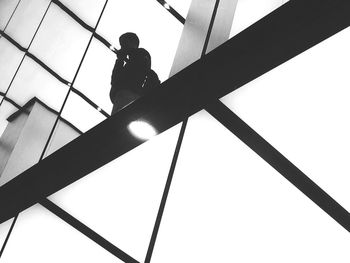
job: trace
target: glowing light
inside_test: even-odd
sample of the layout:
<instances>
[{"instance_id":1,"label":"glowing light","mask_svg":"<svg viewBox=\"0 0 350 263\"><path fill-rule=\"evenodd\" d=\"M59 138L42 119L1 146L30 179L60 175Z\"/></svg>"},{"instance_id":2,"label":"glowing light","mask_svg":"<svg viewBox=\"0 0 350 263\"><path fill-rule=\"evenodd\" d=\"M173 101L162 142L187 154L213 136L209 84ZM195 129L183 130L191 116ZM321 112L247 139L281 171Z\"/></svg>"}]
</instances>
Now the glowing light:
<instances>
[{"instance_id":1,"label":"glowing light","mask_svg":"<svg viewBox=\"0 0 350 263\"><path fill-rule=\"evenodd\" d=\"M156 135L157 135L157 132L155 128L147 122L145 121L137 120L139 121L135 121L131 122L128 126L128 129L131 134L139 139L143 140L147 140Z\"/></svg>"},{"instance_id":2,"label":"glowing light","mask_svg":"<svg viewBox=\"0 0 350 263\"><path fill-rule=\"evenodd\" d=\"M170 5L168 3L164 3L164 5L163 5L165 8L169 10L170 9Z\"/></svg>"}]
</instances>

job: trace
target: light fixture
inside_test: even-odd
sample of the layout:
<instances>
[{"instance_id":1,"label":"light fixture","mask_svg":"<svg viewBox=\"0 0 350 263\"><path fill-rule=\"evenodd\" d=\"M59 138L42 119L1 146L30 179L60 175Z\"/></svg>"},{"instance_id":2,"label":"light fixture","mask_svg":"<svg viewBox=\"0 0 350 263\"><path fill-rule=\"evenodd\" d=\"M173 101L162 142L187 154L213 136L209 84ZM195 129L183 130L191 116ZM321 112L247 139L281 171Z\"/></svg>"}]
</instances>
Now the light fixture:
<instances>
[{"instance_id":1,"label":"light fixture","mask_svg":"<svg viewBox=\"0 0 350 263\"><path fill-rule=\"evenodd\" d=\"M156 135L157 135L157 131L156 130L152 125L147 122L143 120L136 120L138 121L133 121L128 125L128 129L131 134L137 138L141 140L147 140Z\"/></svg>"}]
</instances>

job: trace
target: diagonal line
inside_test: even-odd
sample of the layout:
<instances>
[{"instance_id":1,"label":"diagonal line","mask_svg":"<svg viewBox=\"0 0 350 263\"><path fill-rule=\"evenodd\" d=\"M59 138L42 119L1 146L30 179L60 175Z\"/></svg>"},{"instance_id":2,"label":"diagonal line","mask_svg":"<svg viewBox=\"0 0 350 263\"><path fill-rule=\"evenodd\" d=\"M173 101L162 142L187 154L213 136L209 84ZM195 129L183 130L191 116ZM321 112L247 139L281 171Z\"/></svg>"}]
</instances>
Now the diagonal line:
<instances>
[{"instance_id":1,"label":"diagonal line","mask_svg":"<svg viewBox=\"0 0 350 263\"><path fill-rule=\"evenodd\" d=\"M349 0L294 0L287 3L191 65L167 80L148 94L98 125L43 160L38 164L33 166L0 188L0 223L3 222L46 197L92 172L98 168L140 145L143 141L135 139L127 128L128 124L135 119L146 119L161 133L189 116L202 109L208 102L227 94L301 53L347 27L350 23L349 18L350 4ZM188 111L182 106L188 99L188 93L194 94Z\"/></svg>"},{"instance_id":2,"label":"diagonal line","mask_svg":"<svg viewBox=\"0 0 350 263\"><path fill-rule=\"evenodd\" d=\"M16 5L12 13L11 14L11 15L4 28L3 27L3 31L7 31L6 30L13 17L17 10L19 5L21 2L21 0L19 0ZM1 39L1 35L0 37Z\"/></svg>"},{"instance_id":3,"label":"diagonal line","mask_svg":"<svg viewBox=\"0 0 350 263\"><path fill-rule=\"evenodd\" d=\"M2 255L7 244L13 229L15 225L16 221L18 217L18 213L14 218L12 222L11 226L6 237L6 238L0 251L0 259Z\"/></svg>"},{"instance_id":4,"label":"diagonal line","mask_svg":"<svg viewBox=\"0 0 350 263\"><path fill-rule=\"evenodd\" d=\"M223 125L234 134L249 147L283 176L329 215L349 232L350 232L350 215L345 209L323 190L285 157L256 132L220 101L216 100L206 107L207 111Z\"/></svg>"},{"instance_id":5,"label":"diagonal line","mask_svg":"<svg viewBox=\"0 0 350 263\"><path fill-rule=\"evenodd\" d=\"M43 150L39 159L39 162L43 159L48 147L57 125L58 125L59 119L68 100L70 93L80 71L87 54L91 44L94 37L94 33L92 33L79 64L72 81L71 86L70 86L62 104L59 112L54 123ZM109 0L105 0L105 2L101 12L94 28L95 33L100 22L107 5Z\"/></svg>"},{"instance_id":6,"label":"diagonal line","mask_svg":"<svg viewBox=\"0 0 350 263\"><path fill-rule=\"evenodd\" d=\"M29 50L40 28L48 12L51 5L52 1L50 1L46 8L46 9L30 41L27 48L24 48L22 47L12 39L8 39L9 41L22 51L27 52L25 51ZM5 92L5 96L7 95L18 72L24 60L26 54L24 54L11 80ZM4 37L6 34L2 31L0 31ZM3 98L0 102L0 107L3 102Z\"/></svg>"},{"instance_id":7,"label":"diagonal line","mask_svg":"<svg viewBox=\"0 0 350 263\"><path fill-rule=\"evenodd\" d=\"M181 16L178 12L165 1L163 0L155 0L160 4L171 14L180 22L183 24L185 23L185 18Z\"/></svg>"},{"instance_id":8,"label":"diagonal line","mask_svg":"<svg viewBox=\"0 0 350 263\"><path fill-rule=\"evenodd\" d=\"M188 120L187 117L183 122L181 128L174 154L169 172L160 205L157 215L156 220L153 231L152 232L150 243L147 252L146 257L144 262L149 263L151 260L152 255L154 248L157 236L160 226L165 207L170 188L174 173L176 165L184 135Z\"/></svg>"},{"instance_id":9,"label":"diagonal line","mask_svg":"<svg viewBox=\"0 0 350 263\"><path fill-rule=\"evenodd\" d=\"M94 31L93 27L92 27L87 24L81 19L73 12L59 1L60 0L52 0L53 4L54 3L62 10L72 18L84 28L89 31L92 32Z\"/></svg>"},{"instance_id":10,"label":"diagonal line","mask_svg":"<svg viewBox=\"0 0 350 263\"><path fill-rule=\"evenodd\" d=\"M94 231L72 216L54 203L47 199L43 199L40 203L41 205L70 225L77 230L95 242L102 247L121 260L127 263L139 263L139 262L120 249L98 234Z\"/></svg>"},{"instance_id":11,"label":"diagonal line","mask_svg":"<svg viewBox=\"0 0 350 263\"><path fill-rule=\"evenodd\" d=\"M27 49L23 47L7 34L1 30L0 31L0 36L4 36L9 42L15 46L20 50L25 53L20 64L17 69L11 81L10 85L11 87L12 83L18 72L24 59L26 56L30 58L36 63L42 67L45 70L59 81L64 84L67 85L71 85L71 83L62 77L38 58L27 50ZM105 117L109 117L110 115L80 91L72 87L72 91L75 93L97 110L101 112ZM6 100L7 96L6 98L7 93L3 93L4 95L4 99Z\"/></svg>"},{"instance_id":12,"label":"diagonal line","mask_svg":"<svg viewBox=\"0 0 350 263\"><path fill-rule=\"evenodd\" d=\"M5 93L4 93L0 91L0 96L2 96L4 100L9 102L11 104L18 109L21 109L22 107L14 101L11 99L7 97L5 97Z\"/></svg>"},{"instance_id":13,"label":"diagonal line","mask_svg":"<svg viewBox=\"0 0 350 263\"><path fill-rule=\"evenodd\" d=\"M183 122L181 128L175 150L170 169L168 175L164 191L162 197L159 209L157 215L155 224L152 233L148 249L146 254L145 263L150 263L156 241L160 226L170 188L178 158L185 132L187 126L188 118L186 117ZM202 50L201 57L204 57L207 50L207 48L211 34L216 15L220 0L216 0L211 18L205 40Z\"/></svg>"}]
</instances>

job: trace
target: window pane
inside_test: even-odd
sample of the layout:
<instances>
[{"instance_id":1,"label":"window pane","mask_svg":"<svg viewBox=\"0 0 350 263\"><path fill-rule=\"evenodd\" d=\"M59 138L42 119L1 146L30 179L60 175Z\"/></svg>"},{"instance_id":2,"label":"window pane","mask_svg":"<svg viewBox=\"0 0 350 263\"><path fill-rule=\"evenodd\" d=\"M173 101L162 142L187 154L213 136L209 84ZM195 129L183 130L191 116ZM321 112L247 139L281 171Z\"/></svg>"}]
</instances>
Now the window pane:
<instances>
[{"instance_id":1,"label":"window pane","mask_svg":"<svg viewBox=\"0 0 350 263\"><path fill-rule=\"evenodd\" d=\"M17 5L19 0L15 1L16 0L1 0L0 3L0 29L3 30L8 22L12 14L15 9L16 5Z\"/></svg>"},{"instance_id":2,"label":"window pane","mask_svg":"<svg viewBox=\"0 0 350 263\"><path fill-rule=\"evenodd\" d=\"M83 132L85 132L95 126L107 118L99 112L79 96L72 92L71 92L65 105L64 109L62 113L62 117L71 123L76 127Z\"/></svg>"},{"instance_id":3,"label":"window pane","mask_svg":"<svg viewBox=\"0 0 350 263\"><path fill-rule=\"evenodd\" d=\"M34 54L57 73L68 81L72 81L87 45L90 37L91 33L82 27L56 5L51 5L51 6L39 31L29 51Z\"/></svg>"},{"instance_id":4,"label":"window pane","mask_svg":"<svg viewBox=\"0 0 350 263\"><path fill-rule=\"evenodd\" d=\"M180 126L178 125L155 137L129 152L53 195L49 198L54 202L131 256L140 262L144 260L156 217L177 140Z\"/></svg>"},{"instance_id":5,"label":"window pane","mask_svg":"<svg viewBox=\"0 0 350 263\"><path fill-rule=\"evenodd\" d=\"M134 32L140 37L140 47L145 48L150 54L152 58L152 67L157 73L160 79L163 81L168 78L169 73L180 37L182 31L183 25L171 16L160 4L155 1L133 0L135 1L118 0L113 1L109 1L105 12L102 18L97 31L116 47L119 49L119 36L126 32Z\"/></svg>"},{"instance_id":6,"label":"window pane","mask_svg":"<svg viewBox=\"0 0 350 263\"><path fill-rule=\"evenodd\" d=\"M57 113L39 100L34 99L25 105L24 110L18 111L8 119L8 125L1 138L1 143L6 146L4 155L6 156L5 163L3 159L0 160L1 165L0 167L4 167L1 172L0 185L7 183L21 173L26 170L39 161L49 136L57 117Z\"/></svg>"},{"instance_id":7,"label":"window pane","mask_svg":"<svg viewBox=\"0 0 350 263\"><path fill-rule=\"evenodd\" d=\"M16 111L18 110L17 108L10 103L6 101L3 101L2 105L0 107L0 135L2 134L6 127L8 123L7 118ZM0 97L1 100L3 98L1 97Z\"/></svg>"},{"instance_id":8,"label":"window pane","mask_svg":"<svg viewBox=\"0 0 350 263\"><path fill-rule=\"evenodd\" d=\"M74 86L90 99L104 110L111 114L113 105L112 104L109 97L109 94L111 86L111 78L112 72L116 58L116 55L99 41L95 39L93 39L84 61L81 68Z\"/></svg>"},{"instance_id":9,"label":"window pane","mask_svg":"<svg viewBox=\"0 0 350 263\"><path fill-rule=\"evenodd\" d=\"M0 225L0 247L2 248L3 245L10 229L11 225L13 221L13 219L10 219L5 222L1 224Z\"/></svg>"},{"instance_id":10,"label":"window pane","mask_svg":"<svg viewBox=\"0 0 350 263\"><path fill-rule=\"evenodd\" d=\"M67 92L68 86L61 83L32 60L26 57L8 93L8 97L21 106L25 106L26 112L20 112L9 122L10 124L3 134L7 136L1 138L1 143L5 145L11 145L11 149L6 152L8 159L4 164L4 168L1 172L0 185L4 184L11 180L19 174L38 162L50 133L57 118L57 113L60 109ZM6 124L5 118L14 112L6 112L6 107L4 113L0 114L3 123ZM3 104L0 111L3 112Z\"/></svg>"},{"instance_id":11,"label":"window pane","mask_svg":"<svg viewBox=\"0 0 350 263\"><path fill-rule=\"evenodd\" d=\"M11 81L13 76L15 73L24 54L24 53L19 50L4 38L2 36L0 39L0 91L5 93Z\"/></svg>"},{"instance_id":12,"label":"window pane","mask_svg":"<svg viewBox=\"0 0 350 263\"><path fill-rule=\"evenodd\" d=\"M94 108L79 96L72 92L71 92L68 98L62 113L61 118L56 127L50 142L47 150L45 156L49 155L73 140L85 132L98 124L107 118Z\"/></svg>"},{"instance_id":13,"label":"window pane","mask_svg":"<svg viewBox=\"0 0 350 263\"><path fill-rule=\"evenodd\" d=\"M153 256L152 262L263 262L347 262L350 258L348 251L350 240L349 233L305 196L206 112L202 111L190 117L174 176Z\"/></svg>"},{"instance_id":14,"label":"window pane","mask_svg":"<svg viewBox=\"0 0 350 263\"><path fill-rule=\"evenodd\" d=\"M46 104L48 106L58 111L60 109L64 99L68 90L68 86L63 84L59 81L30 58L26 57L21 66L15 79L14 80L8 93L8 97L14 100L22 106L23 105L33 98L36 97Z\"/></svg>"},{"instance_id":15,"label":"window pane","mask_svg":"<svg viewBox=\"0 0 350 263\"><path fill-rule=\"evenodd\" d=\"M287 0L238 0L235 15L232 26L230 36L231 37L237 34L256 22L274 10L282 5Z\"/></svg>"},{"instance_id":16,"label":"window pane","mask_svg":"<svg viewBox=\"0 0 350 263\"><path fill-rule=\"evenodd\" d=\"M223 102L227 105L261 135L275 147L300 169L343 206L350 211L350 201L348 189L350 185L350 168L348 160L350 145L349 135L350 131L349 118L350 106L349 102L350 98L348 69L350 65L350 52L348 48L350 41L350 29L347 29L307 51L223 98Z\"/></svg>"},{"instance_id":17,"label":"window pane","mask_svg":"<svg viewBox=\"0 0 350 263\"><path fill-rule=\"evenodd\" d=\"M73 0L75 1L67 0L61 0L59 1L67 7L81 19L86 23L91 26L94 27L96 24L99 16L102 10L105 0Z\"/></svg>"},{"instance_id":18,"label":"window pane","mask_svg":"<svg viewBox=\"0 0 350 263\"><path fill-rule=\"evenodd\" d=\"M24 47L28 47L29 44L32 39L37 28L48 6L50 1L46 0L21 0L21 1L10 23L7 28L6 32L14 39Z\"/></svg>"},{"instance_id":19,"label":"window pane","mask_svg":"<svg viewBox=\"0 0 350 263\"><path fill-rule=\"evenodd\" d=\"M98 245L93 241L89 239L41 206L36 205L21 213L17 219L16 223L1 259L2 262L30 262L45 263L50 262L54 263L65 262L122 262Z\"/></svg>"},{"instance_id":20,"label":"window pane","mask_svg":"<svg viewBox=\"0 0 350 263\"><path fill-rule=\"evenodd\" d=\"M49 155L62 147L76 138L82 134L77 128L65 119L61 118L57 124L45 155L45 157Z\"/></svg>"}]
</instances>

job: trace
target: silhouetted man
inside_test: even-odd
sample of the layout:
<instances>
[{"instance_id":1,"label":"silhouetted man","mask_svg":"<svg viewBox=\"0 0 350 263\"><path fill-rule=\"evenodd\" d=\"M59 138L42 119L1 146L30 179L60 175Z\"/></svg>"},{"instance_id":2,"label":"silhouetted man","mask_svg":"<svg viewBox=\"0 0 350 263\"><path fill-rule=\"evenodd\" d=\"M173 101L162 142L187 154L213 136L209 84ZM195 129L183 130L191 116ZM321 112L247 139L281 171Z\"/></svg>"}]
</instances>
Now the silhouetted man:
<instances>
[{"instance_id":1,"label":"silhouetted man","mask_svg":"<svg viewBox=\"0 0 350 263\"><path fill-rule=\"evenodd\" d=\"M132 33L126 33L121 35L119 39L121 49L117 51L117 59L112 74L111 83L110 98L114 106L113 105L112 115L138 98L145 94L146 88L148 89L160 83L157 75L151 68L151 58L149 53L144 49L139 47L139 40L136 34Z\"/></svg>"}]
</instances>

